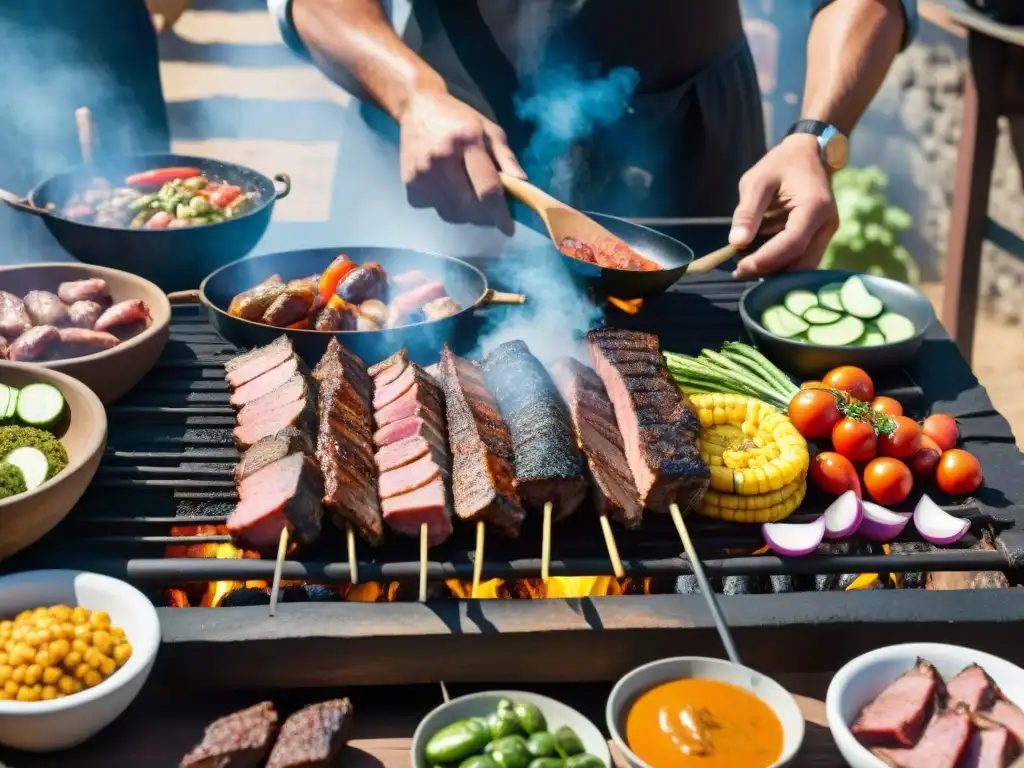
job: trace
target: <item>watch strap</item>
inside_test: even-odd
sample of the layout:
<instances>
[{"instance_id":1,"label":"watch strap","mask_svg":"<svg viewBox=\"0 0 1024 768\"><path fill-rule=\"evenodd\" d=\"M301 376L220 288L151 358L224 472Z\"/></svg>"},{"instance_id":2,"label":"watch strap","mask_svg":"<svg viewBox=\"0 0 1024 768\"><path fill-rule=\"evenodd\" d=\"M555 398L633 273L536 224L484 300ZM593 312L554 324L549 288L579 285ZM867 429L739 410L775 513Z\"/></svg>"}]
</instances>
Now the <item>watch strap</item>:
<instances>
[{"instance_id":1,"label":"watch strap","mask_svg":"<svg viewBox=\"0 0 1024 768\"><path fill-rule=\"evenodd\" d=\"M810 119L797 120L787 132L786 137L795 133L808 134L816 136L821 136L825 131L831 127L828 123L821 121Z\"/></svg>"}]
</instances>

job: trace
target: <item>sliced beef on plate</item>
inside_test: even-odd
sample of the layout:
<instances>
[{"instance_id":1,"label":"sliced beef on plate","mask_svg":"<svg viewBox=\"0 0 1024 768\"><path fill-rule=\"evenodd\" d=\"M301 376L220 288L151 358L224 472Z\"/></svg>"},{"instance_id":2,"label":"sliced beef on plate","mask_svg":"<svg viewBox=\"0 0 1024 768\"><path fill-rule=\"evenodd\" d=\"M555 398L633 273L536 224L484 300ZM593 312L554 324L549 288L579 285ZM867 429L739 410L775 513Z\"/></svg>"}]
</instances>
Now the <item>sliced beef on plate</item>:
<instances>
[{"instance_id":1,"label":"sliced beef on plate","mask_svg":"<svg viewBox=\"0 0 1024 768\"><path fill-rule=\"evenodd\" d=\"M282 530L287 526L292 541L301 546L311 544L320 533L322 512L320 500L323 493L322 477L313 459L304 453L293 453L245 477L238 486L239 502L227 519L227 528L232 537L246 547L265 552L276 551Z\"/></svg>"},{"instance_id":2,"label":"sliced beef on plate","mask_svg":"<svg viewBox=\"0 0 1024 768\"><path fill-rule=\"evenodd\" d=\"M237 421L239 425L245 426L257 423L269 413L279 409L299 400L312 400L314 396L309 381L300 374L296 373L288 380L275 389L244 405L237 414Z\"/></svg>"},{"instance_id":3,"label":"sliced beef on plate","mask_svg":"<svg viewBox=\"0 0 1024 768\"><path fill-rule=\"evenodd\" d=\"M890 746L898 745L911 746L916 743L935 707L936 699L942 695L943 683L936 669L924 659L918 659L914 667L894 681L863 709L851 728L855 737L864 744Z\"/></svg>"},{"instance_id":4,"label":"sliced beef on plate","mask_svg":"<svg viewBox=\"0 0 1024 768\"><path fill-rule=\"evenodd\" d=\"M975 727L967 747L957 768L1006 768L1019 753L1019 747L1016 741L1008 731L1000 726Z\"/></svg>"},{"instance_id":5,"label":"sliced beef on plate","mask_svg":"<svg viewBox=\"0 0 1024 768\"><path fill-rule=\"evenodd\" d=\"M996 699L999 694L998 688L982 667L976 664L971 664L960 672L946 684L946 688L948 696L948 705L951 709L959 704L966 706L969 711L974 712L984 709L988 709Z\"/></svg>"},{"instance_id":6,"label":"sliced beef on plate","mask_svg":"<svg viewBox=\"0 0 1024 768\"><path fill-rule=\"evenodd\" d=\"M257 420L249 424L236 426L233 431L233 438L236 446L241 450L245 450L262 438L289 427L300 429L312 434L316 420L314 400L311 396L287 403L279 407L262 412Z\"/></svg>"},{"instance_id":7,"label":"sliced beef on plate","mask_svg":"<svg viewBox=\"0 0 1024 768\"><path fill-rule=\"evenodd\" d=\"M594 368L602 380L612 403L630 467L643 505L657 511L667 512L671 503L677 503L684 511L698 505L710 481L709 468L700 457L697 445L699 428L696 417L683 402L666 369L656 335L638 332L607 329L589 332L588 342ZM623 361L623 352L631 359Z\"/></svg>"},{"instance_id":8,"label":"sliced beef on plate","mask_svg":"<svg viewBox=\"0 0 1024 768\"><path fill-rule=\"evenodd\" d=\"M423 523L427 523L428 533L428 546L435 546L446 540L452 534L451 507L449 493L445 482L440 476L429 483L407 493L385 499L382 503L383 514L390 528L398 533L412 537L418 536Z\"/></svg>"},{"instance_id":9,"label":"sliced beef on plate","mask_svg":"<svg viewBox=\"0 0 1024 768\"><path fill-rule=\"evenodd\" d=\"M592 481L592 493L596 510L600 514L607 513L629 528L637 528L642 522L643 510L626 456L621 434L618 429L613 407L602 382L593 370L574 359L566 358L554 368L554 378L569 408L577 444L585 455Z\"/></svg>"},{"instance_id":10,"label":"sliced beef on plate","mask_svg":"<svg viewBox=\"0 0 1024 768\"><path fill-rule=\"evenodd\" d=\"M327 701L307 706L292 715L284 722L265 768L330 768L334 763L334 758L347 742L351 733L353 708L348 698Z\"/></svg>"},{"instance_id":11,"label":"sliced beef on plate","mask_svg":"<svg viewBox=\"0 0 1024 768\"><path fill-rule=\"evenodd\" d=\"M373 406L376 412L394 402L418 383L436 391L438 387L437 383L418 365L412 363L407 365L402 373L394 380L387 384L381 384L375 380L375 387L373 399Z\"/></svg>"},{"instance_id":12,"label":"sliced beef on plate","mask_svg":"<svg viewBox=\"0 0 1024 768\"><path fill-rule=\"evenodd\" d=\"M383 473L396 468L410 464L428 455L432 456L439 466L445 466L448 459L447 448L442 442L429 439L421 435L415 435L383 447L375 454L374 459L379 472Z\"/></svg>"},{"instance_id":13,"label":"sliced beef on plate","mask_svg":"<svg viewBox=\"0 0 1024 768\"><path fill-rule=\"evenodd\" d=\"M264 467L280 460L293 453L303 453L312 456L314 449L313 443L309 434L297 428L290 427L260 439L245 452L235 469L235 477L236 483L240 483L244 478L258 471Z\"/></svg>"},{"instance_id":14,"label":"sliced beef on plate","mask_svg":"<svg viewBox=\"0 0 1024 768\"><path fill-rule=\"evenodd\" d=\"M201 743L181 759L180 768L255 768L260 765L268 754L278 730L278 716L272 702L264 702L221 718L206 727Z\"/></svg>"},{"instance_id":15,"label":"sliced beef on plate","mask_svg":"<svg viewBox=\"0 0 1024 768\"><path fill-rule=\"evenodd\" d=\"M484 520L499 534L511 537L517 536L525 516L515 485L514 458L510 433L476 365L453 354L447 344L442 352L440 368L445 401L450 450L453 459L452 472L454 508L460 518L469 521Z\"/></svg>"},{"instance_id":16,"label":"sliced beef on plate","mask_svg":"<svg viewBox=\"0 0 1024 768\"><path fill-rule=\"evenodd\" d=\"M1024 747L1024 711L1014 703L1010 701L1000 694L990 708L980 713L985 719L1006 728L1022 747Z\"/></svg>"},{"instance_id":17,"label":"sliced beef on plate","mask_svg":"<svg viewBox=\"0 0 1024 768\"><path fill-rule=\"evenodd\" d=\"M290 339L286 336L281 336L266 346L257 348L235 357L225 363L226 377L227 382L231 388L238 388L295 356L295 352Z\"/></svg>"},{"instance_id":18,"label":"sliced beef on plate","mask_svg":"<svg viewBox=\"0 0 1024 768\"><path fill-rule=\"evenodd\" d=\"M431 442L446 445L447 439L443 430L438 428L440 426L422 415L414 415L409 417L395 421L378 429L374 434L373 439L374 445L381 449L394 443L418 436L423 437Z\"/></svg>"},{"instance_id":19,"label":"sliced beef on plate","mask_svg":"<svg viewBox=\"0 0 1024 768\"><path fill-rule=\"evenodd\" d=\"M240 408L249 402L272 391L287 381L297 373L305 375L309 374L296 356L286 360L277 366L234 390L230 397L230 403L233 407Z\"/></svg>"},{"instance_id":20,"label":"sliced beef on plate","mask_svg":"<svg viewBox=\"0 0 1024 768\"><path fill-rule=\"evenodd\" d=\"M928 723L916 744L908 747L876 747L871 751L874 755L893 768L957 768L971 738L973 727L970 715L964 707L935 714Z\"/></svg>"}]
</instances>

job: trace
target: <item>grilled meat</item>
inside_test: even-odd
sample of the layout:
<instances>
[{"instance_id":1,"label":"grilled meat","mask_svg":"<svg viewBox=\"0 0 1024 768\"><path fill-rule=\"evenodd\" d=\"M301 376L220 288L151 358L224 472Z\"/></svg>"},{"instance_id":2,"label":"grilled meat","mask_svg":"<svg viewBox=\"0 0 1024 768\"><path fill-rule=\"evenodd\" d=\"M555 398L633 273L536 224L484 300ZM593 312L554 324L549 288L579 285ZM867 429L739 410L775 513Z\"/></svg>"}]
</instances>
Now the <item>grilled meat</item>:
<instances>
[{"instance_id":1,"label":"grilled meat","mask_svg":"<svg viewBox=\"0 0 1024 768\"><path fill-rule=\"evenodd\" d=\"M234 390L230 397L230 404L238 409L246 404L276 389L298 373L307 375L308 371L297 357L291 357L268 371Z\"/></svg>"},{"instance_id":2,"label":"grilled meat","mask_svg":"<svg viewBox=\"0 0 1024 768\"><path fill-rule=\"evenodd\" d=\"M658 511L667 511L671 503L677 503L685 511L698 505L710 481L709 469L698 453L698 423L695 416L683 402L665 367L657 337L646 333L608 329L589 332L588 340L594 367L604 384L613 406L629 464L643 506Z\"/></svg>"},{"instance_id":3,"label":"grilled meat","mask_svg":"<svg viewBox=\"0 0 1024 768\"><path fill-rule=\"evenodd\" d=\"M306 319L312 310L317 294L316 288L304 283L295 284L291 283L281 291L275 297L262 316L262 323L278 327L285 327Z\"/></svg>"},{"instance_id":4,"label":"grilled meat","mask_svg":"<svg viewBox=\"0 0 1024 768\"><path fill-rule=\"evenodd\" d=\"M201 743L186 755L179 764L180 768L255 768L261 764L268 753L278 731L278 716L272 702L264 702L213 721L206 729Z\"/></svg>"},{"instance_id":5,"label":"grilled meat","mask_svg":"<svg viewBox=\"0 0 1024 768\"><path fill-rule=\"evenodd\" d=\"M643 508L626 456L622 438L617 425L613 407L602 382L593 370L572 358L566 358L554 368L554 377L564 398L568 405L577 444L585 455L593 484L592 494L597 512L610 514L628 528L637 528L642 522Z\"/></svg>"},{"instance_id":6,"label":"grilled meat","mask_svg":"<svg viewBox=\"0 0 1024 768\"><path fill-rule=\"evenodd\" d=\"M103 307L96 302L89 300L82 300L72 303L68 309L68 318L71 325L78 328L88 329L90 330L94 328L96 322L103 313Z\"/></svg>"},{"instance_id":7,"label":"grilled meat","mask_svg":"<svg viewBox=\"0 0 1024 768\"><path fill-rule=\"evenodd\" d=\"M374 383L377 384L377 377L397 364L402 366L394 375L390 380L379 383L385 384L388 383L400 374L408 362L408 355L407 350L403 348L389 357L367 368L368 375L374 379Z\"/></svg>"},{"instance_id":8,"label":"grilled meat","mask_svg":"<svg viewBox=\"0 0 1024 768\"><path fill-rule=\"evenodd\" d=\"M399 534L418 537L422 523L428 523L428 546L434 546L446 540L452 534L451 505L446 480L439 476L427 484L403 494L384 499L382 503L383 514L390 528Z\"/></svg>"},{"instance_id":9,"label":"grilled meat","mask_svg":"<svg viewBox=\"0 0 1024 768\"><path fill-rule=\"evenodd\" d=\"M274 300L284 292L285 286L280 276L275 274L256 286L235 296L229 304L228 311L230 315L255 322L259 322Z\"/></svg>"},{"instance_id":10,"label":"grilled meat","mask_svg":"<svg viewBox=\"0 0 1024 768\"><path fill-rule=\"evenodd\" d=\"M118 345L121 341L111 333L76 327L59 328L60 351L59 356L63 358L72 358L90 354L110 349Z\"/></svg>"},{"instance_id":11,"label":"grilled meat","mask_svg":"<svg viewBox=\"0 0 1024 768\"><path fill-rule=\"evenodd\" d=\"M369 320L379 328L385 326L388 312L386 304L378 299L371 299L361 303L358 308L358 313L361 319Z\"/></svg>"},{"instance_id":12,"label":"grilled meat","mask_svg":"<svg viewBox=\"0 0 1024 768\"><path fill-rule=\"evenodd\" d=\"M10 339L15 339L32 327L32 321L21 298L9 292L0 291L0 335Z\"/></svg>"},{"instance_id":13,"label":"grilled meat","mask_svg":"<svg viewBox=\"0 0 1024 768\"><path fill-rule=\"evenodd\" d=\"M314 447L312 440L308 433L294 427L290 427L260 439L247 450L235 468L235 477L236 483L240 483L243 479L267 466L280 460L293 453L303 453L307 455L313 455Z\"/></svg>"},{"instance_id":14,"label":"grilled meat","mask_svg":"<svg viewBox=\"0 0 1024 768\"><path fill-rule=\"evenodd\" d=\"M485 520L496 532L509 537L517 536L525 516L515 485L514 459L510 432L485 384L478 368L468 361L457 357L446 344L442 352L440 368L445 401L450 448L453 459L452 471L454 507L460 518L468 521Z\"/></svg>"},{"instance_id":15,"label":"grilled meat","mask_svg":"<svg viewBox=\"0 0 1024 768\"><path fill-rule=\"evenodd\" d=\"M241 450L245 450L262 438L289 427L293 427L312 433L316 422L315 400L311 391L307 390L307 396L285 404L280 407L261 412L258 418L253 423L236 426L233 432L234 444Z\"/></svg>"},{"instance_id":16,"label":"grilled meat","mask_svg":"<svg viewBox=\"0 0 1024 768\"><path fill-rule=\"evenodd\" d=\"M462 308L451 297L445 296L429 302L423 306L423 311L427 320L434 321L442 319L457 314Z\"/></svg>"},{"instance_id":17,"label":"grilled meat","mask_svg":"<svg viewBox=\"0 0 1024 768\"><path fill-rule=\"evenodd\" d=\"M1007 699L1003 693L997 689L994 698L990 706L977 713L976 718L980 718L983 724L995 724L1006 729L1020 745L1024 746L1024 712L1014 703Z\"/></svg>"},{"instance_id":18,"label":"grilled meat","mask_svg":"<svg viewBox=\"0 0 1024 768\"><path fill-rule=\"evenodd\" d=\"M49 358L58 347L60 342L60 333L56 327L47 325L31 327L18 336L8 347L7 356L11 361L26 362L44 360Z\"/></svg>"},{"instance_id":19,"label":"grilled meat","mask_svg":"<svg viewBox=\"0 0 1024 768\"><path fill-rule=\"evenodd\" d=\"M69 305L82 301L89 301L99 304L103 309L111 305L112 299L106 282L98 277L59 283L57 294L62 302Z\"/></svg>"},{"instance_id":20,"label":"grilled meat","mask_svg":"<svg viewBox=\"0 0 1024 768\"><path fill-rule=\"evenodd\" d=\"M236 389L260 376L288 360L296 357L294 349L290 340L287 336L282 335L266 346L256 348L235 357L225 363L226 379L228 384L232 389Z\"/></svg>"},{"instance_id":21,"label":"grilled meat","mask_svg":"<svg viewBox=\"0 0 1024 768\"><path fill-rule=\"evenodd\" d=\"M971 664L960 672L947 684L948 704L950 708L962 704L971 712L989 709L995 701L1001 694L998 688L982 667L976 664Z\"/></svg>"},{"instance_id":22,"label":"grilled meat","mask_svg":"<svg viewBox=\"0 0 1024 768\"><path fill-rule=\"evenodd\" d=\"M23 297L23 301L33 325L50 325L61 327L70 323L67 306L57 295L47 291L34 290L28 293Z\"/></svg>"},{"instance_id":23,"label":"grilled meat","mask_svg":"<svg viewBox=\"0 0 1024 768\"><path fill-rule=\"evenodd\" d=\"M365 301L384 298L387 291L387 276L381 266L374 262L368 262L348 272L336 288L337 295L342 299L353 304L359 304Z\"/></svg>"},{"instance_id":24,"label":"grilled meat","mask_svg":"<svg viewBox=\"0 0 1024 768\"><path fill-rule=\"evenodd\" d=\"M378 450L374 457L375 462L381 473L410 464L426 456L431 456L438 465L444 467L448 458L447 446L440 440L429 438L418 434L388 445Z\"/></svg>"},{"instance_id":25,"label":"grilled meat","mask_svg":"<svg viewBox=\"0 0 1024 768\"><path fill-rule=\"evenodd\" d=\"M417 384L421 384L438 399L440 395L440 389L438 383L417 364L409 364L398 378L388 384L382 384L375 381L374 385L373 408L379 411L397 400Z\"/></svg>"},{"instance_id":26,"label":"grilled meat","mask_svg":"<svg viewBox=\"0 0 1024 768\"><path fill-rule=\"evenodd\" d=\"M7 340L2 336L0 336L0 360L7 359L7 346L8 348Z\"/></svg>"},{"instance_id":27,"label":"grilled meat","mask_svg":"<svg viewBox=\"0 0 1024 768\"><path fill-rule=\"evenodd\" d=\"M997 725L991 725L974 729L970 740L959 763L957 768L1007 768L1020 752L1019 744L1005 728Z\"/></svg>"},{"instance_id":28,"label":"grilled meat","mask_svg":"<svg viewBox=\"0 0 1024 768\"><path fill-rule=\"evenodd\" d=\"M925 582L925 588L929 590L960 590L994 588L1006 588L1010 587L1008 577L1002 571L976 572L967 571L961 572L950 572L928 571ZM990 551L995 548L987 536L970 547L973 550Z\"/></svg>"},{"instance_id":29,"label":"grilled meat","mask_svg":"<svg viewBox=\"0 0 1024 768\"><path fill-rule=\"evenodd\" d=\"M502 417L508 425L513 447L517 493L526 506L541 507L547 502L553 502L553 518L558 520L574 512L583 500L586 490L584 462L574 436L568 411L545 367L532 355L524 342L516 340L502 344L489 355L483 367L484 379L488 388L493 394Z\"/></svg>"},{"instance_id":30,"label":"grilled meat","mask_svg":"<svg viewBox=\"0 0 1024 768\"><path fill-rule=\"evenodd\" d=\"M443 413L442 396L437 389L428 383L418 380L414 385L398 398L374 414L377 427L383 427L406 418L418 416L430 421L439 431L443 431L443 425L438 421L439 414Z\"/></svg>"},{"instance_id":31,"label":"grilled meat","mask_svg":"<svg viewBox=\"0 0 1024 768\"><path fill-rule=\"evenodd\" d=\"M397 442L416 436L423 436L428 440L440 444L446 444L446 432L441 424L421 415L414 415L393 422L380 428L374 433L373 440L375 446L383 448Z\"/></svg>"},{"instance_id":32,"label":"grilled meat","mask_svg":"<svg viewBox=\"0 0 1024 768\"><path fill-rule=\"evenodd\" d=\"M876 747L871 753L893 768L956 768L966 749L972 733L972 724L970 716L964 709L960 708L936 714L927 725L919 740L911 747Z\"/></svg>"},{"instance_id":33,"label":"grilled meat","mask_svg":"<svg viewBox=\"0 0 1024 768\"><path fill-rule=\"evenodd\" d=\"M239 502L227 519L227 528L232 537L246 547L265 552L276 551L281 532L287 526L292 541L301 546L311 544L320 533L322 512L321 503L323 488L320 472L313 459L304 453L293 453L246 476L238 485Z\"/></svg>"},{"instance_id":34,"label":"grilled meat","mask_svg":"<svg viewBox=\"0 0 1024 768\"><path fill-rule=\"evenodd\" d=\"M97 331L107 331L121 338L125 338L134 334L145 328L151 320L150 310L143 300L136 299L130 299L117 303L105 310L95 323L93 329Z\"/></svg>"},{"instance_id":35,"label":"grilled meat","mask_svg":"<svg viewBox=\"0 0 1024 768\"><path fill-rule=\"evenodd\" d=\"M390 313L389 318L389 324L394 325L399 323L424 308L426 304L446 296L446 289L443 282L435 280L398 294L391 299L389 306Z\"/></svg>"},{"instance_id":36,"label":"grilled meat","mask_svg":"<svg viewBox=\"0 0 1024 768\"><path fill-rule=\"evenodd\" d=\"M341 527L350 522L365 540L376 546L383 537L383 520L377 493L376 471L372 459L373 420L371 406L372 388L364 366L360 360L342 347L336 338L332 338L325 353L312 373L319 383L318 403L319 425L316 452L324 477L323 505L331 512L333 521Z\"/></svg>"},{"instance_id":37,"label":"grilled meat","mask_svg":"<svg viewBox=\"0 0 1024 768\"><path fill-rule=\"evenodd\" d=\"M285 722L266 764L266 768L329 768L334 762L334 758L347 742L351 734L353 708L348 698L322 702L308 706L291 715Z\"/></svg>"},{"instance_id":38,"label":"grilled meat","mask_svg":"<svg viewBox=\"0 0 1024 768\"><path fill-rule=\"evenodd\" d=\"M290 379L271 391L245 404L237 414L237 423L241 426L247 426L255 424L266 418L268 414L298 400L311 401L313 397L310 383L303 375L296 373Z\"/></svg>"},{"instance_id":39,"label":"grilled meat","mask_svg":"<svg viewBox=\"0 0 1024 768\"><path fill-rule=\"evenodd\" d=\"M862 710L850 730L857 739L867 745L893 746L898 745L911 746L917 743L938 699L944 697L943 683L936 669L924 659L918 659L914 667L893 682Z\"/></svg>"}]
</instances>

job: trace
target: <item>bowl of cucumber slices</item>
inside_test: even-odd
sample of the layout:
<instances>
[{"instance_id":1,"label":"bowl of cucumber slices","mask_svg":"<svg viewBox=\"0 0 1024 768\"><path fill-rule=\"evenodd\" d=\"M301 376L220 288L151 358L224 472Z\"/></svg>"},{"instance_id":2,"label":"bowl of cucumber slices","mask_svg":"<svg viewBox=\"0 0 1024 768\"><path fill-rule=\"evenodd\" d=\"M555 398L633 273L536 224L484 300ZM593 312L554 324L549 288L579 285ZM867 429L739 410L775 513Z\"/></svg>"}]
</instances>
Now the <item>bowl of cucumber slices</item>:
<instances>
[{"instance_id":1,"label":"bowl of cucumber slices","mask_svg":"<svg viewBox=\"0 0 1024 768\"><path fill-rule=\"evenodd\" d=\"M64 519L84 493L96 472L105 447L107 432L106 414L100 399L88 386L66 374L32 364L0 361L0 561L37 541Z\"/></svg>"},{"instance_id":2,"label":"bowl of cucumber slices","mask_svg":"<svg viewBox=\"0 0 1024 768\"><path fill-rule=\"evenodd\" d=\"M924 295L906 284L886 278L837 270L820 270L779 275L760 282L746 291L740 302L740 315L749 335L767 357L784 369L794 374L811 377L840 365L853 365L872 371L902 366L910 362L922 344L927 330L935 320L935 313L931 303Z\"/></svg>"}]
</instances>

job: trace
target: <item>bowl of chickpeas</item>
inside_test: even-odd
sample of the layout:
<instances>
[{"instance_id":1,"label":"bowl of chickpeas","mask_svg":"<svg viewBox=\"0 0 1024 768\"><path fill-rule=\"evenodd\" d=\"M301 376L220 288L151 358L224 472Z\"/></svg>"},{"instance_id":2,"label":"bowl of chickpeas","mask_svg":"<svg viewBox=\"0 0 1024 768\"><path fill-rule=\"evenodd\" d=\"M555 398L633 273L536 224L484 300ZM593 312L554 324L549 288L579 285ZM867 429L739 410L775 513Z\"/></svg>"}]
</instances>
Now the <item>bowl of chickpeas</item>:
<instances>
[{"instance_id":1,"label":"bowl of chickpeas","mask_svg":"<svg viewBox=\"0 0 1024 768\"><path fill-rule=\"evenodd\" d=\"M77 570L38 570L0 577L0 744L17 749L39 752L67 749L85 741L114 721L133 701L150 675L160 642L159 618L151 601L133 586L108 576Z\"/></svg>"}]
</instances>

